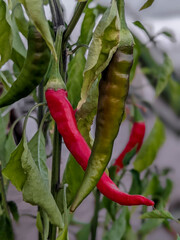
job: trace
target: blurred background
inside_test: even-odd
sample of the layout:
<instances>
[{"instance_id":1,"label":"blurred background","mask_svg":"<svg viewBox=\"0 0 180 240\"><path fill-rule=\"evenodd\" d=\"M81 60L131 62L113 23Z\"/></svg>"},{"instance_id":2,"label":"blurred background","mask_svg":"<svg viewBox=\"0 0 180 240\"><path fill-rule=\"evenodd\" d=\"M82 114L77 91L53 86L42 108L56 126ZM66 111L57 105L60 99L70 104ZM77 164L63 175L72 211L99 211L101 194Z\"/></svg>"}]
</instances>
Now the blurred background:
<instances>
[{"instance_id":1,"label":"blurred background","mask_svg":"<svg viewBox=\"0 0 180 240\"><path fill-rule=\"evenodd\" d=\"M135 0L137 1L126 0L126 16L128 25L132 32L144 43L148 46L153 57L161 64L163 60L162 53L164 50L172 60L174 68L174 75L179 83L180 81L180 62L179 58L180 52L180 7L179 0L167 1L169 0L155 0L151 7L141 11L139 11L140 7L144 4L145 0ZM167 104L159 98L155 98L154 88L152 88L144 74L142 74L141 70L138 68L131 88L137 89L137 94L142 94L145 99L151 103L161 120L167 123L166 134L166 142L160 150L156 160L153 164L160 167L168 167L172 168L169 177L174 181L174 187L169 202L169 208L175 217L180 217L180 190L179 186L180 178L180 146L180 115L174 113L171 108L169 108ZM22 216L19 222L14 224L15 235L17 240L38 240L38 234L35 225L37 220L32 216L36 215L37 208L30 205L22 201L21 193L18 193L16 189L11 184L8 194L8 200L16 201L19 211ZM87 209L93 209L94 203L94 199L91 194L84 202L75 214L75 218L83 222L89 222L92 216L93 211L87 211ZM124 147L123 145L125 141L124 139L128 140L129 134L129 123L124 121L121 128L113 149L112 161L117 157L119 153ZM77 2L74 0L63 0L61 1L63 8L66 22L69 23L70 20ZM158 239L169 240L173 239L170 233L161 228L159 228L150 234L147 239L160 240ZM148 111L145 120L147 124L146 138L147 137L153 125L155 118L153 112ZM132 24L136 21L140 21L151 36L155 36L156 44L151 43L145 31ZM82 23L83 15L71 36L71 42L75 43L79 35L81 21ZM34 135L36 128L33 121L29 120L29 126L27 130L28 137L30 138ZM110 0L96 0L91 4L100 4L105 6L109 6ZM70 240L76 239L74 235L77 231L77 227L70 227ZM63 145L62 164L65 164L68 154L68 152ZM31 99L26 99L25 101L20 103L25 112L27 108L27 103L31 104ZM170 33L172 37L170 38L162 34L158 35L158 32L166 31ZM135 218L131 221L135 229L139 221ZM98 230L98 240L100 240L102 235L101 227ZM47 18L51 18L48 5L46 11ZM180 233L179 225L173 224L176 231ZM143 89L137 88L140 84L144 85ZM103 218L103 210L100 214L99 219ZM92 133L95 131L92 128Z\"/></svg>"}]
</instances>

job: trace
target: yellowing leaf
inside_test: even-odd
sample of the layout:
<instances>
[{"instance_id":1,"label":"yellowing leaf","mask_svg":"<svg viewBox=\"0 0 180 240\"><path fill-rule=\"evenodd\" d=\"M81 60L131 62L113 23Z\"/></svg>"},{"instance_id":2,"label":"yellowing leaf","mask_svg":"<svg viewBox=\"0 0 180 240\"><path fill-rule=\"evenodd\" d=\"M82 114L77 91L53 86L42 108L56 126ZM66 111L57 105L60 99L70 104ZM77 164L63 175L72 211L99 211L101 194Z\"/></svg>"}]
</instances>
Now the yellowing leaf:
<instances>
[{"instance_id":1,"label":"yellowing leaf","mask_svg":"<svg viewBox=\"0 0 180 240\"><path fill-rule=\"evenodd\" d=\"M109 63L111 59L119 44L119 32L120 28L119 17L117 7L115 0L113 0L112 3L111 7L107 9L96 28L94 32L92 42L90 46L87 61L85 66L84 75L84 79L81 92L81 100L78 105L78 109L80 108L82 104L86 101L87 95L90 88L93 83L99 75L106 67Z\"/></svg>"}]
</instances>

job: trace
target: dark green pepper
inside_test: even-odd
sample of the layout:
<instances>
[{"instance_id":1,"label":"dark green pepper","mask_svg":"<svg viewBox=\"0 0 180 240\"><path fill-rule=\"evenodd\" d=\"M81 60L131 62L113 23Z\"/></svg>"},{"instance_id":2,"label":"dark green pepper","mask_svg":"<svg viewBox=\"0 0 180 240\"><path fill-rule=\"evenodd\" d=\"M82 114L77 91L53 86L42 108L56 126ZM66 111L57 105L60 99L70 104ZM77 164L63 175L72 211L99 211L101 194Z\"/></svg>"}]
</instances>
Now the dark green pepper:
<instances>
[{"instance_id":1,"label":"dark green pepper","mask_svg":"<svg viewBox=\"0 0 180 240\"><path fill-rule=\"evenodd\" d=\"M29 25L28 42L28 47L27 56L24 63L23 67L19 75L16 80L8 91L5 96L3 96L0 100L0 107L4 107L13 103L24 97L28 96L39 84L42 80L46 72L48 65L50 57L50 53L48 48L44 40L41 35L33 25Z\"/></svg>"},{"instance_id":2,"label":"dark green pepper","mask_svg":"<svg viewBox=\"0 0 180 240\"><path fill-rule=\"evenodd\" d=\"M118 133L121 122L123 117L125 105L125 101L128 94L129 84L129 76L133 61L133 47L134 43L133 38L126 25L124 18L124 4L121 0L121 3L119 3L120 9L121 30L120 35L120 44L117 50L113 56L108 66L102 73L102 77L100 81L99 88L98 111L97 109L96 127L95 138L93 146L91 155L89 159L88 164L82 184L71 207L71 211L74 211L76 208L82 201L93 189L96 185L101 177L111 157L114 141Z\"/></svg>"}]
</instances>

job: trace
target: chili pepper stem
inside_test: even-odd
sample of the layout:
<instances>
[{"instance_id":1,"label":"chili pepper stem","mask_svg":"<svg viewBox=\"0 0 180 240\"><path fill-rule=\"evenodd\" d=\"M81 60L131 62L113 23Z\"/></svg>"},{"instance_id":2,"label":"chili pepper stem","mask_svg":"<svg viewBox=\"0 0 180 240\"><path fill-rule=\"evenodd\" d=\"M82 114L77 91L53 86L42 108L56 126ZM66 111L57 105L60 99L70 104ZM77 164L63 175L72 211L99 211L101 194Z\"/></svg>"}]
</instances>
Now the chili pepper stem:
<instances>
[{"instance_id":1,"label":"chili pepper stem","mask_svg":"<svg viewBox=\"0 0 180 240\"><path fill-rule=\"evenodd\" d=\"M91 240L96 240L96 234L98 222L98 215L100 204L100 193L98 189L97 189L95 193L95 199L96 197L95 202L95 206L94 215L91 221Z\"/></svg>"},{"instance_id":2,"label":"chili pepper stem","mask_svg":"<svg viewBox=\"0 0 180 240\"><path fill-rule=\"evenodd\" d=\"M7 218L10 220L10 218L9 209L7 204L5 192L3 178L2 174L1 161L0 163L0 192L2 200L2 203L3 209Z\"/></svg>"},{"instance_id":3,"label":"chili pepper stem","mask_svg":"<svg viewBox=\"0 0 180 240\"><path fill-rule=\"evenodd\" d=\"M57 202L57 199L58 187L60 184L60 162L61 150L61 146L62 138L57 129L56 123L55 125L54 133L53 148L53 152L52 167L51 184L51 192L56 202ZM56 226L52 225L50 225L50 240L55 240L56 238L56 232L57 230Z\"/></svg>"}]
</instances>

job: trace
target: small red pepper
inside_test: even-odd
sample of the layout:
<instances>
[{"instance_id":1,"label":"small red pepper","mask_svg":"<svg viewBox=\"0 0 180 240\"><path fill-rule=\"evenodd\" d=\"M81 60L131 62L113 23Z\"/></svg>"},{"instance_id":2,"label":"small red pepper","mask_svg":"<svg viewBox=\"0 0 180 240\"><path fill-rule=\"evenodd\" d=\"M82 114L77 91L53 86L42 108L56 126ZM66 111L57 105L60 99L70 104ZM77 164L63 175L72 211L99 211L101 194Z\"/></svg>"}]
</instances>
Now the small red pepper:
<instances>
[{"instance_id":1,"label":"small red pepper","mask_svg":"<svg viewBox=\"0 0 180 240\"><path fill-rule=\"evenodd\" d=\"M67 95L67 91L63 89L56 90L52 89L47 89L45 94L48 106L51 114L56 123L59 132L62 136L67 147L73 156L80 165L84 171L86 170L89 158L91 154L91 151L88 145L80 133L78 129L73 108L68 100ZM111 200L120 204L129 206L134 205L142 205L153 206L154 202L140 195L131 195L121 192L119 189L104 171L102 176L97 185L97 187L101 193Z\"/></svg>"},{"instance_id":2,"label":"small red pepper","mask_svg":"<svg viewBox=\"0 0 180 240\"><path fill-rule=\"evenodd\" d=\"M135 106L135 112L134 121L135 121L133 125L129 139L127 144L124 149L116 160L114 164L113 165L117 167L116 171L118 172L119 170L123 168L123 160L126 154L132 150L132 149L136 147L136 153L139 151L142 145L145 133L145 127L146 129L145 123L141 114L137 108Z\"/></svg>"}]
</instances>

